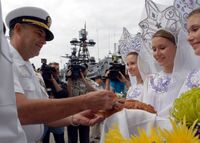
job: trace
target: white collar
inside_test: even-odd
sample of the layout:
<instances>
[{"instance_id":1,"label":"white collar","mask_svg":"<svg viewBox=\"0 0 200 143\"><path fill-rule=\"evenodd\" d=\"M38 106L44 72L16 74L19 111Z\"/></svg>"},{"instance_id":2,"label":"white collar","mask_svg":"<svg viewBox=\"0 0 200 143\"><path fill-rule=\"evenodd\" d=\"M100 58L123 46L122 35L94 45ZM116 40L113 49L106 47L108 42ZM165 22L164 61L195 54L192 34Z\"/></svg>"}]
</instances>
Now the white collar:
<instances>
[{"instance_id":1,"label":"white collar","mask_svg":"<svg viewBox=\"0 0 200 143\"><path fill-rule=\"evenodd\" d=\"M14 60L14 62L18 63L20 65L30 65L30 62L29 61L25 61L19 53L11 44L12 43L9 43L12 55L12 56Z\"/></svg>"}]
</instances>

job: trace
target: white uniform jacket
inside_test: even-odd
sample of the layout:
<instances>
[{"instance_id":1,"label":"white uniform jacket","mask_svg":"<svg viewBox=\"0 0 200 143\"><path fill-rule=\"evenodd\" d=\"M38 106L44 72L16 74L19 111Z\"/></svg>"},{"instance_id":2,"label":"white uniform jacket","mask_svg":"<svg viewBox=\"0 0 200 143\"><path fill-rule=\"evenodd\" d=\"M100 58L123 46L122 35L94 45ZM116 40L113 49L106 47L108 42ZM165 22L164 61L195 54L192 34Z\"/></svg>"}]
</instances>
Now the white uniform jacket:
<instances>
[{"instance_id":1,"label":"white uniform jacket","mask_svg":"<svg viewBox=\"0 0 200 143\"><path fill-rule=\"evenodd\" d=\"M11 46L14 62L14 82L15 92L24 94L30 99L45 99L47 98L46 93L45 95L41 89L41 86L38 80L35 75L35 71L34 71L32 66L30 62L26 61L24 61L18 52L12 47ZM24 125L23 128L26 134L26 135L28 142L29 143L34 143L39 140L42 136L43 134L44 128L43 124L35 124L33 125Z\"/></svg>"},{"instance_id":2,"label":"white uniform jacket","mask_svg":"<svg viewBox=\"0 0 200 143\"><path fill-rule=\"evenodd\" d=\"M13 75L13 71L12 64L13 64L11 55L7 41L3 34L3 32L1 32L0 44L0 142L3 143L26 143L26 137L24 132L19 121L16 108L16 100L14 92Z\"/></svg>"}]
</instances>

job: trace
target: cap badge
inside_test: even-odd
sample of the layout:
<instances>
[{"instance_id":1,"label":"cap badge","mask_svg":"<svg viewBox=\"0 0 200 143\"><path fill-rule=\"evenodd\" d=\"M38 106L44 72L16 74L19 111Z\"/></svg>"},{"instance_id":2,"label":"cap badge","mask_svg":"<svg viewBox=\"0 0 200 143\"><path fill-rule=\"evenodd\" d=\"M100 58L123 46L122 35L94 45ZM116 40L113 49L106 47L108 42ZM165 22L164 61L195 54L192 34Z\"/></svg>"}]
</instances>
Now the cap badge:
<instances>
[{"instance_id":1,"label":"cap badge","mask_svg":"<svg viewBox=\"0 0 200 143\"><path fill-rule=\"evenodd\" d=\"M48 15L46 19L47 22L47 26L50 27L52 22L50 15L49 17Z\"/></svg>"}]
</instances>

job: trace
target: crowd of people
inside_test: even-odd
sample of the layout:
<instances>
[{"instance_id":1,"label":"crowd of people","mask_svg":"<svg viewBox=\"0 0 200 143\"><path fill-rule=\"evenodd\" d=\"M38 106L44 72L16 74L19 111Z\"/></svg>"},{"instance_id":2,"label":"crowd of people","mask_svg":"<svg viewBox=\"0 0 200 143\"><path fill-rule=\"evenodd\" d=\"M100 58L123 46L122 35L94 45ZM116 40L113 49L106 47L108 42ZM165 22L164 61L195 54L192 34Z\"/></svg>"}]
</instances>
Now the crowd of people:
<instances>
[{"instance_id":1,"label":"crowd of people","mask_svg":"<svg viewBox=\"0 0 200 143\"><path fill-rule=\"evenodd\" d=\"M9 29L9 43L4 34L2 17L0 24L1 35L0 60L0 65L5 68L0 68L1 76L0 87L1 91L0 96L0 112L1 116L0 123L1 130L0 137L0 142L5 143L35 143L39 141L45 143L49 142L50 133L53 133L54 137L56 143L64 143L64 127L67 126L68 143L77 143L79 138L80 143L90 143L90 136L99 139L100 127L100 123L106 118L98 111L108 111L123 108L125 100L117 98L116 93L122 93L127 100L136 100L135 104L143 110L142 105L150 105L153 109L157 126L170 129L168 122L173 101L184 92L195 87L200 87L199 78L199 71L198 67L193 67L193 64L187 65L185 63L193 62L191 55L187 51L190 46L193 48L195 55L200 56L200 9L196 9L189 14L187 24L188 35L187 38L181 32L173 34L168 29L160 29L153 34L151 41L152 54L156 62L161 70L142 77L138 62L138 56L141 54L137 51L133 51L127 54L125 62L129 76L133 76L137 79L135 84L131 84L130 80L124 73L119 72L116 79L111 79L109 75L111 71L108 70L105 74L104 79L98 76L92 81L87 78L88 64L81 65L78 77L71 77L73 70L67 71L67 83L63 83L59 77L59 63L54 63L44 64L39 71L35 71L29 60L34 57L39 55L39 53L44 44L54 39L54 35L50 30L51 22L51 18L45 10L35 7L21 7L10 12L6 17L6 24ZM96 125L91 129L89 126ZM130 121L134 120L134 116ZM147 119L143 118L141 121Z\"/></svg>"}]
</instances>

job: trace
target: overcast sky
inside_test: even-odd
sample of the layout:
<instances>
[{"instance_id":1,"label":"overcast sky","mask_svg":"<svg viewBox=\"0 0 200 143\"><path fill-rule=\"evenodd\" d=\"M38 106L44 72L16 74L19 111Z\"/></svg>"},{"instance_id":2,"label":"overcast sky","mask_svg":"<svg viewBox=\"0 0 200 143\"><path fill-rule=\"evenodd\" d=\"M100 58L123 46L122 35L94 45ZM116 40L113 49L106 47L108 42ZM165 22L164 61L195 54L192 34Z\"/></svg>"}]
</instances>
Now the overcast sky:
<instances>
[{"instance_id":1,"label":"overcast sky","mask_svg":"<svg viewBox=\"0 0 200 143\"><path fill-rule=\"evenodd\" d=\"M93 39L97 44L93 47L89 47L90 55L95 57L97 62L99 57L101 59L108 55L109 51L113 52L115 42L117 43L120 38L122 32L122 28L125 27L129 30L130 33L135 34L140 31L138 24L141 19L142 12L144 7L145 0L20 0L16 1L12 0L1 0L2 6L2 10L4 21L8 12L16 8L24 6L36 6L45 9L50 15L52 19L52 25L50 29L54 34L54 40L46 44L40 52L40 56L36 57L31 61L38 67L40 66L40 58L47 58L48 62L57 61L63 66L67 60L60 57L66 54L70 54L72 46L69 43L72 38L78 38L78 31L84 27L84 23L86 22L88 34L88 39ZM174 0L152 0L155 2L162 4L172 4Z\"/></svg>"}]
</instances>

